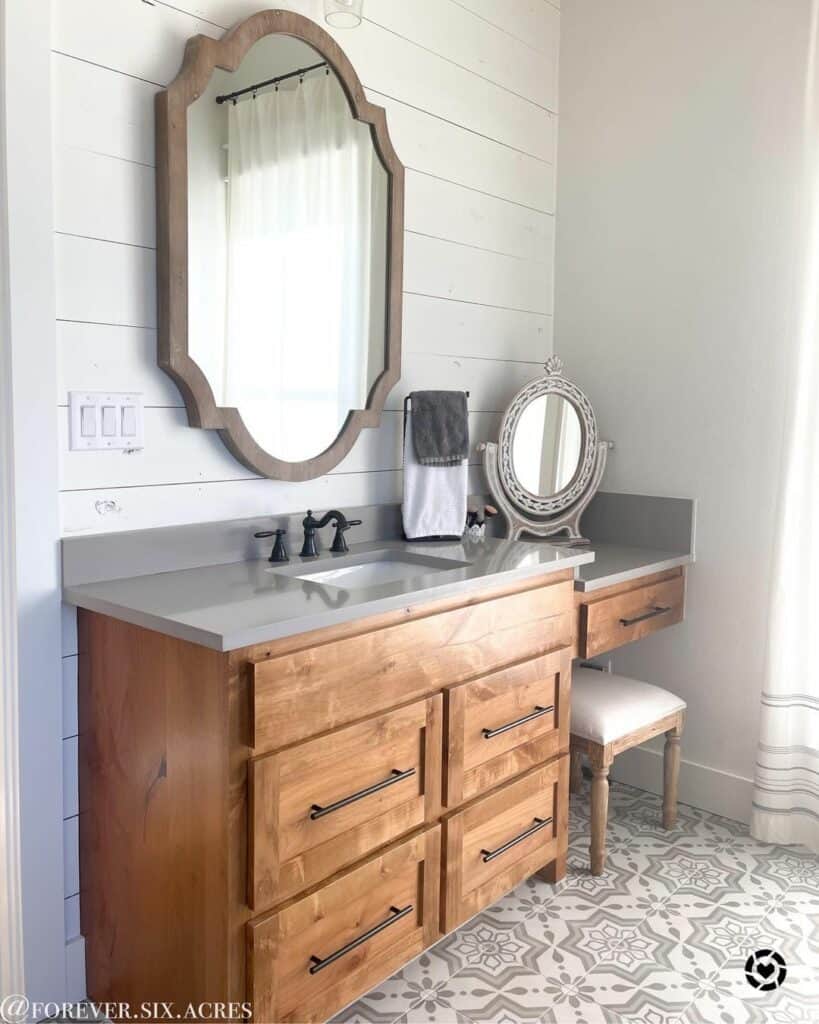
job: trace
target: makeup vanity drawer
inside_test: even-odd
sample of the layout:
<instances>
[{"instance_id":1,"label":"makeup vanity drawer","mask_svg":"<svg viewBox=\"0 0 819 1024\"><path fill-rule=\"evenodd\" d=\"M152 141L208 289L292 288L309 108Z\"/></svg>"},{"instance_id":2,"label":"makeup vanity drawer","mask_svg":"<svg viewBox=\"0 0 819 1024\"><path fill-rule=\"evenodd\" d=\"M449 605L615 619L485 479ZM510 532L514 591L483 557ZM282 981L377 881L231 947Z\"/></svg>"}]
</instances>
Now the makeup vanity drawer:
<instances>
[{"instance_id":1,"label":"makeup vanity drawer","mask_svg":"<svg viewBox=\"0 0 819 1024\"><path fill-rule=\"evenodd\" d=\"M447 728L446 806L452 808L531 768L544 763L569 747L569 696L571 669L571 649L566 647L537 658L509 666L491 674L445 691Z\"/></svg>"},{"instance_id":2,"label":"makeup vanity drawer","mask_svg":"<svg viewBox=\"0 0 819 1024\"><path fill-rule=\"evenodd\" d=\"M259 753L274 750L427 695L448 685L492 671L510 662L537 655L572 642L575 612L573 582L567 579L434 613L335 641L316 643L304 649L259 661L249 666L252 684L250 745Z\"/></svg>"},{"instance_id":3,"label":"makeup vanity drawer","mask_svg":"<svg viewBox=\"0 0 819 1024\"><path fill-rule=\"evenodd\" d=\"M254 1005L254 1020L262 1024L291 1021L306 1022L324 1021L413 958L438 938L440 829L439 825L396 845L341 876L320 889L248 924L248 997Z\"/></svg>"},{"instance_id":4,"label":"makeup vanity drawer","mask_svg":"<svg viewBox=\"0 0 819 1024\"><path fill-rule=\"evenodd\" d=\"M579 657L589 658L631 642L663 628L682 621L684 613L685 580L681 570L649 584L583 601L580 606L579 637Z\"/></svg>"},{"instance_id":5,"label":"makeup vanity drawer","mask_svg":"<svg viewBox=\"0 0 819 1024\"><path fill-rule=\"evenodd\" d=\"M569 758L566 754L479 799L445 820L443 825L444 889L442 930L450 931L513 888L521 881L564 853L567 840Z\"/></svg>"},{"instance_id":6,"label":"makeup vanity drawer","mask_svg":"<svg viewBox=\"0 0 819 1024\"><path fill-rule=\"evenodd\" d=\"M316 884L361 857L435 818L440 812L442 725L442 695L437 695L249 763L249 861L248 902L255 910L263 909Z\"/></svg>"}]
</instances>

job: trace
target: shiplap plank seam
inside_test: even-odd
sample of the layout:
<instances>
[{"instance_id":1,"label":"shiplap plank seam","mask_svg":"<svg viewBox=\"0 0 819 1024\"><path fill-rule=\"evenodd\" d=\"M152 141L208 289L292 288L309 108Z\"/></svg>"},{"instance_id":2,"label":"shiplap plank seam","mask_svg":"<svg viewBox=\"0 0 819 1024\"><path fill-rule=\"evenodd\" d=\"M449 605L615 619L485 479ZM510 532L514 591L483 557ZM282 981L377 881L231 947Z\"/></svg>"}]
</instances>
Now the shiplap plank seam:
<instances>
[{"instance_id":1,"label":"shiplap plank seam","mask_svg":"<svg viewBox=\"0 0 819 1024\"><path fill-rule=\"evenodd\" d=\"M545 159L497 138L488 135L466 125L445 117L434 112L410 103L400 98L370 87L363 83L366 90L369 94L379 95L448 125L455 127L500 146L521 154L548 166L554 166L554 161ZM98 62L86 59L62 50L52 49L52 53L93 66L111 73L120 75L162 89L166 88L167 84L157 83L153 81Z\"/></svg>"}]
</instances>

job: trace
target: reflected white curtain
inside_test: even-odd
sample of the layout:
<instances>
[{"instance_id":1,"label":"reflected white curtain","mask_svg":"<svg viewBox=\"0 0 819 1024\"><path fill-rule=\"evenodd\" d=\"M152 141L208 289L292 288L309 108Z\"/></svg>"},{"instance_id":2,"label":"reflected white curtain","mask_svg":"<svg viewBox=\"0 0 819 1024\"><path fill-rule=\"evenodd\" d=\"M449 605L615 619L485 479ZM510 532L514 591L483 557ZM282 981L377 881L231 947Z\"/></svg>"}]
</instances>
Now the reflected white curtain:
<instances>
[{"instance_id":1,"label":"reflected white curtain","mask_svg":"<svg viewBox=\"0 0 819 1024\"><path fill-rule=\"evenodd\" d=\"M371 243L375 154L367 127L354 120L336 76L322 72L289 89L284 87L235 104L229 110L227 303L223 392L226 404L240 406L246 424L262 447L282 458L296 461L316 455L333 441L350 408L364 408L368 389Z\"/></svg>"},{"instance_id":2,"label":"reflected white curtain","mask_svg":"<svg viewBox=\"0 0 819 1024\"><path fill-rule=\"evenodd\" d=\"M786 449L786 466L780 508L774 584L771 599L767 661L762 697L760 737L753 799L752 832L757 838L778 843L802 843L819 853L819 72L816 49L819 42L819 4L813 0L811 58L808 63L805 110L805 209L806 251L803 264L803 304L800 330L790 369L793 381Z\"/></svg>"}]
</instances>

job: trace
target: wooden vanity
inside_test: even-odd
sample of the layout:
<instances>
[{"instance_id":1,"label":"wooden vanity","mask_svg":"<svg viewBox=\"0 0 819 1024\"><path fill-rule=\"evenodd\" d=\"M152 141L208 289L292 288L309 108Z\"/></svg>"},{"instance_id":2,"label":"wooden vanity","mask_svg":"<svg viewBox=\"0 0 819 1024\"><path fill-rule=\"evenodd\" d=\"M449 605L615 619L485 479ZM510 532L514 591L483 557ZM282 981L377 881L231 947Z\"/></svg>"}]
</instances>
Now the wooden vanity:
<instances>
[{"instance_id":1,"label":"wooden vanity","mask_svg":"<svg viewBox=\"0 0 819 1024\"><path fill-rule=\"evenodd\" d=\"M587 656L680 620L683 612L684 580L682 568L596 592L576 593L571 569L394 611L224 653L90 611L80 610L80 741L81 913L87 953L88 994L94 1001L173 1002L177 1013L190 1003L234 1002L233 1015L262 1022L323 1021L536 871L553 883L566 872L570 679L573 655Z\"/></svg>"}]
</instances>

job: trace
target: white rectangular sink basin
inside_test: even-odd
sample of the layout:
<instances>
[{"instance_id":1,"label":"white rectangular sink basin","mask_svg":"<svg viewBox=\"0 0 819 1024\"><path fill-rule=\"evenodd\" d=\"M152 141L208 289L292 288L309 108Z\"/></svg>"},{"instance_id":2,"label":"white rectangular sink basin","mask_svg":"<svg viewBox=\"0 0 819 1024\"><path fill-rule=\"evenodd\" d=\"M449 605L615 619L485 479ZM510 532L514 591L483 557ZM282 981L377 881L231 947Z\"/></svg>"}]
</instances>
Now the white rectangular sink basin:
<instances>
[{"instance_id":1,"label":"white rectangular sink basin","mask_svg":"<svg viewBox=\"0 0 819 1024\"><path fill-rule=\"evenodd\" d=\"M355 589L379 585L400 580L423 578L435 574L468 567L471 563L460 560L388 549L371 551L346 557L341 555L331 559L323 559L313 567L303 564L283 570L275 569L268 570L313 583L328 585L344 589Z\"/></svg>"}]
</instances>

